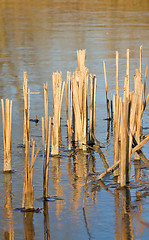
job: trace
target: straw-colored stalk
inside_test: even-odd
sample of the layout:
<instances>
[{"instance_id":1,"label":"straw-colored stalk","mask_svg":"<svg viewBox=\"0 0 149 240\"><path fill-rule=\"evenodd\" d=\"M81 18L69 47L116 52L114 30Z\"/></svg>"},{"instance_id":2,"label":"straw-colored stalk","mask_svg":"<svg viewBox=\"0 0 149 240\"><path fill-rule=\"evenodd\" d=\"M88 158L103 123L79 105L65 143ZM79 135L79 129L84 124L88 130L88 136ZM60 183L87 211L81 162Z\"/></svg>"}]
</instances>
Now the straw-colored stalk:
<instances>
[{"instance_id":1,"label":"straw-colored stalk","mask_svg":"<svg viewBox=\"0 0 149 240\"><path fill-rule=\"evenodd\" d=\"M71 150L71 131L72 115L72 90L70 78L68 80L68 87L67 85L68 89L68 110L67 114L68 114L67 124L67 128L68 144L68 149Z\"/></svg>"},{"instance_id":2,"label":"straw-colored stalk","mask_svg":"<svg viewBox=\"0 0 149 240\"><path fill-rule=\"evenodd\" d=\"M47 147L47 143L48 139L47 141L48 131L48 97L47 88L47 84L48 83L44 84L44 104L45 118L45 150Z\"/></svg>"},{"instance_id":3,"label":"straw-colored stalk","mask_svg":"<svg viewBox=\"0 0 149 240\"><path fill-rule=\"evenodd\" d=\"M27 105L28 107L27 98L28 84L27 76L27 72L24 72L24 77L23 88L24 102L24 125L23 140L23 144L25 147L26 136L26 134L25 136L27 126L26 125L27 121L26 120L26 115L25 111L27 111Z\"/></svg>"},{"instance_id":4,"label":"straw-colored stalk","mask_svg":"<svg viewBox=\"0 0 149 240\"><path fill-rule=\"evenodd\" d=\"M82 71L85 65L86 50L84 49L82 50L77 50L77 54L78 64L78 70L81 71Z\"/></svg>"},{"instance_id":5,"label":"straw-colored stalk","mask_svg":"<svg viewBox=\"0 0 149 240\"><path fill-rule=\"evenodd\" d=\"M79 140L79 145L80 149L83 149L83 131L82 120L81 116L79 103L78 88L76 79L73 75L72 80L72 91L73 105L75 121L74 120L75 126L75 130L74 128L75 134L75 141Z\"/></svg>"},{"instance_id":6,"label":"straw-colored stalk","mask_svg":"<svg viewBox=\"0 0 149 240\"><path fill-rule=\"evenodd\" d=\"M2 98L1 100L2 114L3 130L3 136L4 152L4 171L11 171L11 133L12 117L12 99L11 101L8 99L5 100L5 105L6 115L5 117L4 105L4 101Z\"/></svg>"},{"instance_id":7,"label":"straw-colored stalk","mask_svg":"<svg viewBox=\"0 0 149 240\"><path fill-rule=\"evenodd\" d=\"M59 151L59 135L60 127L61 111L63 95L64 91L65 83L64 81L62 85L62 73L61 73L55 72L57 73L53 73L52 79L53 87L53 124L52 137L52 141L51 154L54 155L58 155Z\"/></svg>"},{"instance_id":8,"label":"straw-colored stalk","mask_svg":"<svg viewBox=\"0 0 149 240\"><path fill-rule=\"evenodd\" d=\"M142 82L142 44L140 47L140 68L141 80Z\"/></svg>"},{"instance_id":9,"label":"straw-colored stalk","mask_svg":"<svg viewBox=\"0 0 149 240\"><path fill-rule=\"evenodd\" d=\"M114 107L114 163L116 163L119 159L119 121L120 111L120 107L119 90L119 81L118 68L119 54L117 50L116 52L116 95L117 96L113 97ZM119 174L119 170L117 167L114 171L114 176L118 176Z\"/></svg>"},{"instance_id":10,"label":"straw-colored stalk","mask_svg":"<svg viewBox=\"0 0 149 240\"><path fill-rule=\"evenodd\" d=\"M106 72L105 61L103 61L104 73L105 81L106 95L107 111L107 119L110 119L110 113L109 104L108 93L107 80Z\"/></svg>"},{"instance_id":11,"label":"straw-colored stalk","mask_svg":"<svg viewBox=\"0 0 149 240\"><path fill-rule=\"evenodd\" d=\"M142 128L142 119L143 107L142 103L143 93L143 86L141 78L141 74L139 69L136 69L136 75L134 77L134 84L135 92L137 96L137 100L136 113L136 128L135 137L138 144L140 143ZM138 159L139 158L136 152L135 154L135 159Z\"/></svg>"},{"instance_id":12,"label":"straw-colored stalk","mask_svg":"<svg viewBox=\"0 0 149 240\"><path fill-rule=\"evenodd\" d=\"M43 152L43 194L44 198L47 198L48 196L48 187L49 171L49 160L50 144L51 128L51 118L49 115L49 122L47 132L46 134L45 129L44 119L42 116L42 136ZM46 137L47 141L46 150L44 146L45 139ZM47 138L46 136L47 133ZM45 160L44 158L45 155Z\"/></svg>"},{"instance_id":13,"label":"straw-colored stalk","mask_svg":"<svg viewBox=\"0 0 149 240\"><path fill-rule=\"evenodd\" d=\"M96 97L96 83L97 85L96 75L92 76L90 73L90 112L89 127L89 140L90 144L93 144L94 142L94 140L92 136L95 135L95 113Z\"/></svg>"},{"instance_id":14,"label":"straw-colored stalk","mask_svg":"<svg viewBox=\"0 0 149 240\"><path fill-rule=\"evenodd\" d=\"M128 77L128 83L129 81L129 71L130 73L129 67L130 63L129 62L129 53L130 53L129 49L127 49L126 54L126 59L127 57L126 64L126 74ZM128 84L128 88L129 90L129 86Z\"/></svg>"},{"instance_id":15,"label":"straw-colored stalk","mask_svg":"<svg viewBox=\"0 0 149 240\"><path fill-rule=\"evenodd\" d=\"M35 141L32 140L32 148L31 159L31 163L30 161L30 157L28 153L29 153L30 149L30 147L27 148L28 152L25 154L27 154L26 163L25 174L25 178L23 187L22 204L22 208L26 208L26 210L29 209L33 209L33 197L34 193L33 178L33 169L34 163L36 159L38 153L40 149L38 147L35 155L34 156L35 146ZM28 140L28 147L30 143Z\"/></svg>"},{"instance_id":16,"label":"straw-colored stalk","mask_svg":"<svg viewBox=\"0 0 149 240\"><path fill-rule=\"evenodd\" d=\"M120 171L120 183L121 187L127 186L126 185L128 177L128 137L127 133L128 125L128 102L122 102L121 113L121 136L120 153L120 158L121 162Z\"/></svg>"}]
</instances>

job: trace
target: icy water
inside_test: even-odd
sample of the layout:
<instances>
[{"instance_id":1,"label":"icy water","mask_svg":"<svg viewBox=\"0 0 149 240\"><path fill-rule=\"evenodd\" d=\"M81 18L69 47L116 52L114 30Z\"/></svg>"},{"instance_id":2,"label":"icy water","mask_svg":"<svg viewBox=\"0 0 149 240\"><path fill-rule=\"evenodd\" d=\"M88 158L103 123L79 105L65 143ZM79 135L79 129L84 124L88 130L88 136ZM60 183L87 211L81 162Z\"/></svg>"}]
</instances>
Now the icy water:
<instances>
[{"instance_id":1,"label":"icy water","mask_svg":"<svg viewBox=\"0 0 149 240\"><path fill-rule=\"evenodd\" d=\"M0 239L36 240L49 239L57 240L70 239L79 239L83 240L90 239L143 239L148 239L149 231L149 181L148 170L141 161L134 164L132 154L132 162L131 181L126 189L120 189L113 179L112 173L105 177L99 183L92 177L88 182L86 195L85 210L82 209L85 179L87 174L101 172L105 169L97 152L92 151L80 152L68 151L66 134L65 93L63 98L60 154L58 158L50 156L49 187L50 201L44 204L41 200L42 194L42 151L40 150L35 163L33 180L34 186L34 208L42 208L40 213L23 213L14 209L21 207L24 176L24 151L22 147L23 135L23 74L25 70L28 75L28 85L31 91L37 91L41 94L31 96L31 119L37 114L39 121L36 127L35 122L30 122L30 133L38 146L42 149L41 117L44 116L43 99L43 89L44 83L48 82L49 112L52 117L52 73L56 71L62 71L63 80L66 80L67 71L74 72L77 67L77 50L86 49L86 65L91 73L96 74L97 80L96 115L96 137L101 143L103 152L111 166L114 160L113 135L112 127L107 131L106 111L105 90L103 66L103 59L106 64L109 93L115 94L115 52L119 51L119 81L121 95L126 68L126 49L130 48L130 89L133 90L133 78L136 68L139 68L139 46L143 45L143 83L145 74L145 69L149 62L149 0L110 0L102 1L92 0L88 1L82 0L73 0L67 1L63 0L30 0L0 0L0 98L8 98L13 100L12 133L12 168L16 172L12 174L0 174ZM1 108L0 111L0 171L3 171L3 141ZM149 134L148 120L149 116L149 107L147 106L143 118L143 135ZM144 154L149 158L149 143L143 149ZM147 94L149 89L149 85L147 82Z\"/></svg>"}]
</instances>

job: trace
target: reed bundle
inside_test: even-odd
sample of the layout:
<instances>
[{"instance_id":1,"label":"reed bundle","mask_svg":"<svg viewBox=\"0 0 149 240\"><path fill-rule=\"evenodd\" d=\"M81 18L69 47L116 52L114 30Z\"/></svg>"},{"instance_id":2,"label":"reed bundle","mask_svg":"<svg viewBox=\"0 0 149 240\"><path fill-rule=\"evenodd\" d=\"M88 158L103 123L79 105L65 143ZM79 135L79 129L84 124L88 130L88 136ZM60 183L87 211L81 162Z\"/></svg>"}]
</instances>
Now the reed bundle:
<instances>
[{"instance_id":1,"label":"reed bundle","mask_svg":"<svg viewBox=\"0 0 149 240\"><path fill-rule=\"evenodd\" d=\"M30 141L26 141L26 151L25 168L25 178L23 187L22 204L22 208L25 208L26 210L31 209L33 209L33 198L34 194L33 177L33 167L38 153L40 149L38 147L35 154L34 155L35 149L35 140L34 142L32 138L32 145L31 162L30 159Z\"/></svg>"},{"instance_id":2,"label":"reed bundle","mask_svg":"<svg viewBox=\"0 0 149 240\"><path fill-rule=\"evenodd\" d=\"M137 144L141 147L140 140L141 142L142 126L142 118L143 112L149 99L149 95L145 100L145 90L146 86L147 68L146 70L144 87L143 89L142 76L142 60L140 59L140 65L140 69L136 69L136 73L134 77L134 91L129 93L129 49L127 49L127 55L126 74L124 82L123 100L119 99L118 80L118 52L116 52L116 96L113 96L114 114L114 164L119 160L119 148L120 150L120 161L121 165L120 174L120 182L121 186L125 186L129 179L130 165L131 155L132 151L133 137L135 137ZM142 47L140 47L140 58L142 57ZM115 175L119 175L118 170L114 170ZM120 142L120 148L118 147Z\"/></svg>"},{"instance_id":3,"label":"reed bundle","mask_svg":"<svg viewBox=\"0 0 149 240\"><path fill-rule=\"evenodd\" d=\"M5 100L5 110L4 109L4 101L2 98L1 100L2 115L3 129L3 136L4 154L4 172L13 170L11 168L11 134L12 116L12 99L11 101L8 99Z\"/></svg>"}]
</instances>

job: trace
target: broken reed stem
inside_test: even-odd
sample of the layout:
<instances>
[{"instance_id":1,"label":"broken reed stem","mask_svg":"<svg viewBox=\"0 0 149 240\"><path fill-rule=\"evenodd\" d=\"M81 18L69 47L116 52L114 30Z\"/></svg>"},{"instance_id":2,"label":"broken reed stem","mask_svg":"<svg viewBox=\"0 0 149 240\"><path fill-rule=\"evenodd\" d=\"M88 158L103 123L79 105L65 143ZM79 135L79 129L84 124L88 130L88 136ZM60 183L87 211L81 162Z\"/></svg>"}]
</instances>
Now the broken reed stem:
<instances>
[{"instance_id":1,"label":"broken reed stem","mask_svg":"<svg viewBox=\"0 0 149 240\"><path fill-rule=\"evenodd\" d=\"M78 66L78 70L81 71L82 71L85 65L85 61L86 51L85 49L81 50L77 50L77 54Z\"/></svg>"},{"instance_id":2,"label":"broken reed stem","mask_svg":"<svg viewBox=\"0 0 149 240\"><path fill-rule=\"evenodd\" d=\"M149 140L149 133L144 140L134 147L131 151L131 153L133 153L141 149Z\"/></svg>"},{"instance_id":3,"label":"broken reed stem","mask_svg":"<svg viewBox=\"0 0 149 240\"><path fill-rule=\"evenodd\" d=\"M113 169L117 168L120 162L120 160L119 160L115 163L105 171L103 173L99 175L98 180L100 180L102 178Z\"/></svg>"},{"instance_id":4,"label":"broken reed stem","mask_svg":"<svg viewBox=\"0 0 149 240\"><path fill-rule=\"evenodd\" d=\"M110 115L109 104L108 93L107 82L106 69L105 65L105 61L103 61L104 73L105 81L106 95L107 111L107 119L110 119Z\"/></svg>"},{"instance_id":5,"label":"broken reed stem","mask_svg":"<svg viewBox=\"0 0 149 240\"><path fill-rule=\"evenodd\" d=\"M8 99L5 100L5 111L4 110L4 101L2 98L1 100L2 113L3 131L3 136L4 154L4 172L13 170L11 168L11 134L12 116L12 99L11 101ZM6 116L5 113L5 112L6 112Z\"/></svg>"}]
</instances>

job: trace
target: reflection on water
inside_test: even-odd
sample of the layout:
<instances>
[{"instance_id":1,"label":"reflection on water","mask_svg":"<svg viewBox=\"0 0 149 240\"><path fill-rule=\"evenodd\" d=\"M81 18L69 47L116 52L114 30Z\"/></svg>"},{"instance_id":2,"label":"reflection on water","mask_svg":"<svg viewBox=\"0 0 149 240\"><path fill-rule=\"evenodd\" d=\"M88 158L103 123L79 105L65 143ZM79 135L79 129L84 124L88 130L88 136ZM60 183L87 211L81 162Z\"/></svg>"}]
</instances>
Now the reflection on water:
<instances>
[{"instance_id":1,"label":"reflection on water","mask_svg":"<svg viewBox=\"0 0 149 240\"><path fill-rule=\"evenodd\" d=\"M44 240L50 240L50 232L49 219L48 204L48 202L46 201L44 201Z\"/></svg>"},{"instance_id":2,"label":"reflection on water","mask_svg":"<svg viewBox=\"0 0 149 240\"><path fill-rule=\"evenodd\" d=\"M39 214L27 213L20 213L21 219L12 208L20 207L19 197L22 186L17 189L18 183L23 184L23 177L24 153L16 147L22 143L23 103L23 95L22 91L24 70L28 73L29 89L41 93L31 98L31 119L37 114L39 121L36 127L31 121L30 126L31 135L36 138L37 145L42 145L41 130L41 118L44 114L43 103L43 84L48 81L49 113L52 117L52 72L61 71L65 81L67 71L73 72L77 66L76 50L86 49L86 65L92 73L97 75L96 124L95 129L96 137L104 147L102 150L110 167L113 163L113 123L105 120L106 115L105 88L103 66L102 61L106 61L108 88L113 96L115 92L115 51L118 50L120 54L119 65L119 84L122 89L126 68L126 49L130 48L130 88L133 88L133 77L135 69L139 66L139 46L143 44L143 82L146 67L149 63L149 49L148 45L149 33L149 0L109 0L105 1L89 0L72 0L68 1L54 0L32 0L0 0L0 98L9 98L13 100L12 139L12 168L18 171L19 175L4 174L4 183L2 174L0 174L0 189L4 189L4 199L0 198L0 224L0 236L4 235L4 239L15 239L15 234L21 239L100 239L142 239L148 238L148 198L149 194L148 187L148 170L142 167L142 161L132 162L132 175L130 184L127 188L119 189L110 174L97 183L95 174L105 170L98 153L91 150L83 153L76 148L68 151L66 138L67 132L65 110L65 93L62 107L61 150L60 157L50 157L49 176L49 194L64 200L51 201L49 208L47 202L34 201L36 207L43 208L43 212ZM42 157L40 153L34 167L34 192L37 198L42 195ZM0 159L3 159L2 128L2 121L0 120ZM143 124L148 124L148 112L146 113ZM85 207L82 211L84 189L85 189ZM148 145L143 150L148 158ZM0 161L0 168L3 169L3 161ZM84 187L86 178L87 182L86 188ZM147 82L147 93L149 87ZM0 119L2 118L0 109ZM144 135L149 133L145 131Z\"/></svg>"},{"instance_id":3,"label":"reflection on water","mask_svg":"<svg viewBox=\"0 0 149 240\"><path fill-rule=\"evenodd\" d=\"M33 240L35 235L34 229L33 218L33 212L25 212L24 211L23 216L24 230L25 240Z\"/></svg>"},{"instance_id":4,"label":"reflection on water","mask_svg":"<svg viewBox=\"0 0 149 240\"><path fill-rule=\"evenodd\" d=\"M4 240L14 240L14 236L13 219L12 202L12 191L11 174L9 173L5 173L4 176L4 192L5 196L4 211L4 216L6 220L5 221L4 236Z\"/></svg>"}]
</instances>

